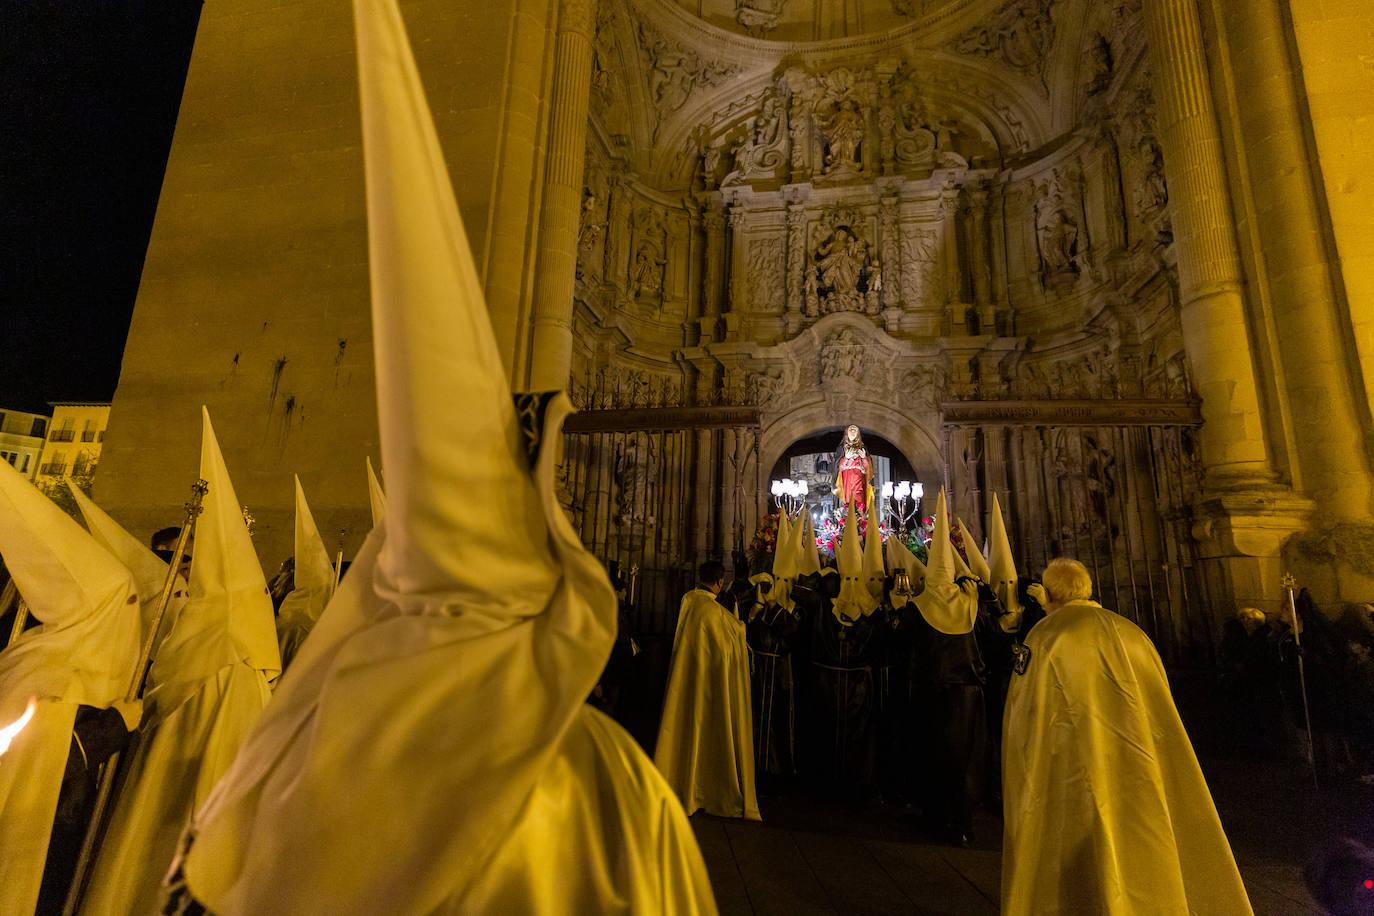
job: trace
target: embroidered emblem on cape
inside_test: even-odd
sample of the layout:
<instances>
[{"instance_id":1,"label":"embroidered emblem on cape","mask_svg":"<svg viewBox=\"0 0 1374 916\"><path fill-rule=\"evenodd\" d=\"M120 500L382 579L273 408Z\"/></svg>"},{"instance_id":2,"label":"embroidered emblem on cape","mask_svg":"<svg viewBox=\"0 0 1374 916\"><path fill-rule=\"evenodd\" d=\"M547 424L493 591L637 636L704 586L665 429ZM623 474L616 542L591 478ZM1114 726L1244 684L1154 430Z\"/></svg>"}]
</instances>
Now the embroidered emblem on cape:
<instances>
[{"instance_id":1,"label":"embroidered emblem on cape","mask_svg":"<svg viewBox=\"0 0 1374 916\"><path fill-rule=\"evenodd\" d=\"M515 394L514 398L517 420L519 424L531 469L535 468L543 440L546 412L549 405L559 392L554 391Z\"/></svg>"},{"instance_id":2,"label":"embroidered emblem on cape","mask_svg":"<svg viewBox=\"0 0 1374 916\"><path fill-rule=\"evenodd\" d=\"M1025 675L1031 658L1031 651L1025 644L1017 642L1012 648L1013 662L1013 670L1018 675Z\"/></svg>"}]
</instances>

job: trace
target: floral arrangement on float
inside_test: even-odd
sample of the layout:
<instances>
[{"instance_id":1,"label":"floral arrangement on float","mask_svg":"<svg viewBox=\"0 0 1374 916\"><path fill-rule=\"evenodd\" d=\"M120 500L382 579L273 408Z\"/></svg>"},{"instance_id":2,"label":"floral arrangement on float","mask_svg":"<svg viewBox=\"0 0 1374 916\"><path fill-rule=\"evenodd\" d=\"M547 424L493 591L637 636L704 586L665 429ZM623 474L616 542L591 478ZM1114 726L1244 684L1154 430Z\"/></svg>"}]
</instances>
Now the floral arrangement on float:
<instances>
[{"instance_id":1,"label":"floral arrangement on float","mask_svg":"<svg viewBox=\"0 0 1374 916\"><path fill-rule=\"evenodd\" d=\"M751 574L769 571L772 565L772 558L776 548L780 512L774 512L762 518L746 550Z\"/></svg>"}]
</instances>

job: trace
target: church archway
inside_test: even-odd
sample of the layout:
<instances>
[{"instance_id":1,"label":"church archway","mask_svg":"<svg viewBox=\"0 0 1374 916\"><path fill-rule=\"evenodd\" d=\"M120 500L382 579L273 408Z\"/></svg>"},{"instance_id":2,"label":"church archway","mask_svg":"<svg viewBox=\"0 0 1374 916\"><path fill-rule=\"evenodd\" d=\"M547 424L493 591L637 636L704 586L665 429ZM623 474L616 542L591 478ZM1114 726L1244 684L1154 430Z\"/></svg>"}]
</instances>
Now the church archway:
<instances>
[{"instance_id":1,"label":"church archway","mask_svg":"<svg viewBox=\"0 0 1374 916\"><path fill-rule=\"evenodd\" d=\"M798 443L806 443L813 438L826 450L834 450L844 427L852 423L859 426L871 448L880 442L902 460L901 467L910 469L913 477L924 484L932 494L943 482L943 461L936 434L939 418L933 410L917 418L887 405L855 399L839 415L824 401L802 406L767 422L759 438L759 514L769 512L770 482L776 476L772 473Z\"/></svg>"}]
</instances>

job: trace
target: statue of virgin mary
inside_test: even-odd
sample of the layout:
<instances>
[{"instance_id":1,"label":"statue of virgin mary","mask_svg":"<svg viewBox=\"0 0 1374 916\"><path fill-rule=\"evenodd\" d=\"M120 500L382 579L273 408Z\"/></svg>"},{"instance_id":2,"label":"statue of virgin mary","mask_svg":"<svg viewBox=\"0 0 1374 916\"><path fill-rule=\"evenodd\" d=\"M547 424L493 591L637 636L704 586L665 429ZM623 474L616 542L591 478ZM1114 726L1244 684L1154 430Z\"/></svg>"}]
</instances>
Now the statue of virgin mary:
<instances>
[{"instance_id":1,"label":"statue of virgin mary","mask_svg":"<svg viewBox=\"0 0 1374 916\"><path fill-rule=\"evenodd\" d=\"M849 425L846 430L832 464L837 470L836 480L833 492L845 505L856 508L861 514L866 512L871 495L871 482L874 470L857 425Z\"/></svg>"}]
</instances>

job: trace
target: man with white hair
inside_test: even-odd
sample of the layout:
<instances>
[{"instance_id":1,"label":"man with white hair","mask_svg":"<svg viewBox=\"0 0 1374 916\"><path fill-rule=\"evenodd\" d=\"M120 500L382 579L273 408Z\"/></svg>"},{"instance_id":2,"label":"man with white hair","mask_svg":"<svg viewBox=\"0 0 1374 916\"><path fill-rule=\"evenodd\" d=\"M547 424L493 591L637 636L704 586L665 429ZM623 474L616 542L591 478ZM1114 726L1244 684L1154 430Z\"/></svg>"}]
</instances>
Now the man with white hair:
<instances>
[{"instance_id":1,"label":"man with white hair","mask_svg":"<svg viewBox=\"0 0 1374 916\"><path fill-rule=\"evenodd\" d=\"M1048 612L1027 636L1028 659L1011 681L1003 727L1005 827L1001 911L1008 916L1091 913L1108 914L1163 913L1227 916L1252 913L1242 881L1188 737L1179 718L1158 653L1143 630L1090 599L1094 587L1085 567L1075 559L1053 559L1032 593Z\"/></svg>"}]
</instances>

